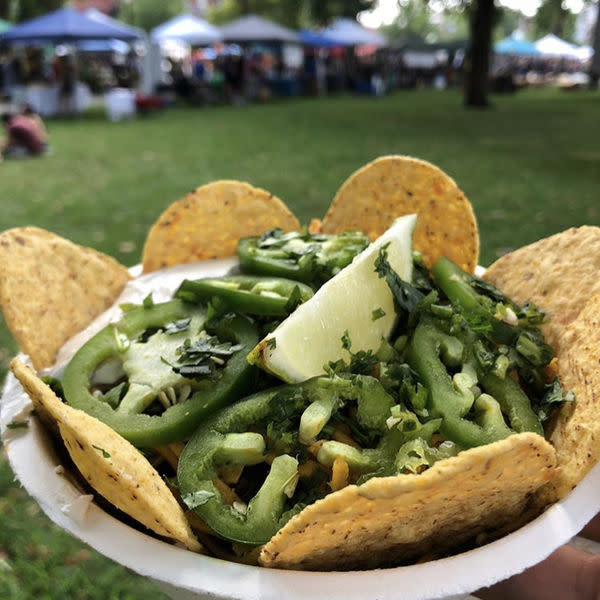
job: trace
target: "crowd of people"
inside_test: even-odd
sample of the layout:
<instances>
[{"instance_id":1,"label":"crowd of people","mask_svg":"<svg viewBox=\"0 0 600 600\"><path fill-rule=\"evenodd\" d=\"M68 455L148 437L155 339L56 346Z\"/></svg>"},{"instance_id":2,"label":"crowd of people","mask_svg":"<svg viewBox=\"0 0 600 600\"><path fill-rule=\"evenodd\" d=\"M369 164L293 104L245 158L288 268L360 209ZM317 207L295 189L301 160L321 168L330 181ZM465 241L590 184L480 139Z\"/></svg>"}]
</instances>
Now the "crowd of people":
<instances>
[{"instance_id":1,"label":"crowd of people","mask_svg":"<svg viewBox=\"0 0 600 600\"><path fill-rule=\"evenodd\" d=\"M494 87L494 91L501 92L512 92L522 87L548 85L555 83L560 76L587 72L589 68L588 61L573 58L561 57L522 56L510 55L495 55L492 61L490 74Z\"/></svg>"},{"instance_id":2,"label":"crowd of people","mask_svg":"<svg viewBox=\"0 0 600 600\"><path fill-rule=\"evenodd\" d=\"M163 77L151 95L136 94L136 109L141 113L164 107L177 99L196 105L229 103L237 105L249 102L264 102L275 96L322 95L348 92L378 96L395 89L461 87L465 48L443 53L443 59L423 48L395 47L362 49L302 47L290 58L278 44L255 44L245 47L232 44L213 48L199 48L177 58L164 56L162 62ZM102 94L116 87L135 90L141 80L140 57L132 50L131 55L112 53L73 53L57 47L51 56L45 56L41 48L5 49L0 53L0 94L13 105L32 101L11 96L11 90L34 83L53 86L57 91L57 113L63 115L76 114L75 89L81 81L95 94ZM493 92L513 92L524 86L554 83L563 74L582 74L588 67L583 61L573 59L495 55L491 63L490 79ZM47 135L38 115L30 108L2 117L7 137L1 150L3 157L42 155L47 147Z\"/></svg>"}]
</instances>

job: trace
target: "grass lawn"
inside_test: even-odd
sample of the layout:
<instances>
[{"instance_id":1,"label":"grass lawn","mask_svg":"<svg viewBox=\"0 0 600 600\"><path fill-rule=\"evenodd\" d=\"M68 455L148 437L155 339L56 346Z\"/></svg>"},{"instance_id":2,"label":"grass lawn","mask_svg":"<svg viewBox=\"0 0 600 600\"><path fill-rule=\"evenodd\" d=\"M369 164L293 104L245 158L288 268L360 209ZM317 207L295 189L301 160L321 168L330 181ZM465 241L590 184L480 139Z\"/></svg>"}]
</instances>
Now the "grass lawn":
<instances>
[{"instance_id":1,"label":"grass lawn","mask_svg":"<svg viewBox=\"0 0 600 600\"><path fill-rule=\"evenodd\" d=\"M494 111L466 112L456 92L402 92L380 99L350 97L291 100L264 105L202 109L175 109L149 118L111 124L99 113L70 121L57 120L48 122L52 153L42 159L0 163L1 200L0 231L14 226L36 225L108 253L128 265L138 263L147 230L166 206L197 186L216 179L242 179L268 190L282 198L303 221L323 215L340 184L357 168L381 154L408 154L432 161L454 177L472 202L479 221L482 247L480 262L485 266L506 251L571 226L600 223L600 93L569 93L546 90L523 92L513 97L496 98ZM13 482L9 467L0 459L0 597L13 599L42 598L142 599L162 597L153 586L83 546L50 524L33 501ZM4 324L0 322L0 379L16 349Z\"/></svg>"}]
</instances>

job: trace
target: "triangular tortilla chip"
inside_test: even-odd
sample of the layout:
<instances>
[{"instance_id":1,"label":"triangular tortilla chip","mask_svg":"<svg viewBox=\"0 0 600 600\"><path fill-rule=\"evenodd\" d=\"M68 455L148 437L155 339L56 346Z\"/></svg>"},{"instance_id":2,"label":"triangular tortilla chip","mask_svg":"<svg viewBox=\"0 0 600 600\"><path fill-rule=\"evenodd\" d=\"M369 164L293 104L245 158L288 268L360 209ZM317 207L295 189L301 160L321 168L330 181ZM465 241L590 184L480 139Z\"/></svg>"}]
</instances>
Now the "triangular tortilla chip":
<instances>
[{"instance_id":1,"label":"triangular tortilla chip","mask_svg":"<svg viewBox=\"0 0 600 600\"><path fill-rule=\"evenodd\" d=\"M560 337L565 328L576 318L589 299L600 290L600 227L583 226L578 228L572 228L521 248L502 257L492 264L486 271L483 278L492 283L518 304L533 302L540 308L550 312L547 323L543 325L542 330L547 341L556 348Z\"/></svg>"},{"instance_id":2,"label":"triangular tortilla chip","mask_svg":"<svg viewBox=\"0 0 600 600\"><path fill-rule=\"evenodd\" d=\"M262 566L326 571L375 568L400 564L431 553L444 553L488 530L503 526L515 520L523 510L531 493L556 475L555 450L541 436L531 433L521 433L492 444L467 450L454 457L438 462L422 474L371 479L361 486L351 485L316 502L291 519L263 548L258 561Z\"/></svg>"},{"instance_id":3,"label":"triangular tortilla chip","mask_svg":"<svg viewBox=\"0 0 600 600\"><path fill-rule=\"evenodd\" d=\"M300 225L297 219L281 200L268 192L243 182L223 180L202 186L168 207L152 227L145 242L143 253L143 272L149 272L179 264L232 256L236 254L237 240L243 237L261 235L269 229L280 228L286 231L300 230Z\"/></svg>"},{"instance_id":4,"label":"triangular tortilla chip","mask_svg":"<svg viewBox=\"0 0 600 600\"><path fill-rule=\"evenodd\" d=\"M201 551L201 546L192 532L183 510L159 474L143 455L136 448L105 424L81 411L64 404L45 383L38 378L32 370L14 358L9 367L35 405L41 406L56 422L66 447L77 468L93 488L116 507L161 536L179 541L192 551Z\"/></svg>"},{"instance_id":5,"label":"triangular tortilla chip","mask_svg":"<svg viewBox=\"0 0 600 600\"><path fill-rule=\"evenodd\" d=\"M557 478L542 488L536 496L539 504L546 505L558 501L568 494L600 459L600 293L587 302L575 321L571 322L562 334L558 346L558 364L559 376L564 389L574 392L575 400L564 404L552 424L548 438L556 450L560 472Z\"/></svg>"},{"instance_id":6,"label":"triangular tortilla chip","mask_svg":"<svg viewBox=\"0 0 600 600\"><path fill-rule=\"evenodd\" d=\"M374 240L390 227L395 218L408 214L416 213L419 217L413 238L414 248L422 253L425 264L430 268L440 256L446 256L468 272L473 272L478 262L479 238L477 223L471 204L452 178L435 166L425 161L405 156L385 156L368 163L349 177L340 188L322 221L321 232L326 233L336 233L346 230L361 230Z\"/></svg>"},{"instance_id":7,"label":"triangular tortilla chip","mask_svg":"<svg viewBox=\"0 0 600 600\"><path fill-rule=\"evenodd\" d=\"M23 351L30 357L35 368L41 369L52 365L61 346L76 333L82 330L97 316L113 304L130 277L129 272L114 259L95 250L77 245L55 234L33 227L9 229L0 235L0 303L8 328Z\"/></svg>"}]
</instances>

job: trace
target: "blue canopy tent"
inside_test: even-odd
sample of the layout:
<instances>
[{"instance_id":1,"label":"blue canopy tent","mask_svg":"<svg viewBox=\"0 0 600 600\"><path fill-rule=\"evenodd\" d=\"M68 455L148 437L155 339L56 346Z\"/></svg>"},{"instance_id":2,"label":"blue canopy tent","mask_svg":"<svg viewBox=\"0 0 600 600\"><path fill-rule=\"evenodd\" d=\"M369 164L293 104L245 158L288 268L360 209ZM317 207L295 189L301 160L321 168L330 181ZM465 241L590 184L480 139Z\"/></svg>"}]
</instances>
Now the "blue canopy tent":
<instances>
[{"instance_id":1,"label":"blue canopy tent","mask_svg":"<svg viewBox=\"0 0 600 600\"><path fill-rule=\"evenodd\" d=\"M369 45L382 47L387 45L387 39L381 33L364 27L354 20L347 18L336 18L331 25L320 32L322 35L334 41L340 46L354 46Z\"/></svg>"},{"instance_id":2,"label":"blue canopy tent","mask_svg":"<svg viewBox=\"0 0 600 600\"><path fill-rule=\"evenodd\" d=\"M512 36L510 36L494 44L494 52L497 54L520 56L532 56L539 55L540 52L532 42Z\"/></svg>"},{"instance_id":3,"label":"blue canopy tent","mask_svg":"<svg viewBox=\"0 0 600 600\"><path fill-rule=\"evenodd\" d=\"M81 52L100 53L105 53L110 52L120 54L126 54L130 51L130 47L128 43L121 40L115 39L101 40L83 40L77 43L77 47Z\"/></svg>"},{"instance_id":4,"label":"blue canopy tent","mask_svg":"<svg viewBox=\"0 0 600 600\"><path fill-rule=\"evenodd\" d=\"M77 46L80 51L87 52L110 52L120 54L127 54L130 50L129 42L122 39L110 38L112 39L86 39L78 42ZM92 8L85 11L86 16L101 23L107 24L125 30L129 30L133 34L137 33L139 39L145 38L145 31L127 25L106 15L100 11Z\"/></svg>"},{"instance_id":5,"label":"blue canopy tent","mask_svg":"<svg viewBox=\"0 0 600 600\"><path fill-rule=\"evenodd\" d=\"M48 44L77 46L80 42L118 40L129 42L144 39L145 35L143 31L98 14L87 14L68 7L65 7L15 26L0 35L0 43L15 45L35 45ZM77 81L77 74L71 57L61 67L62 75L57 83L50 85L32 85L14 86L13 92L19 103L30 104L36 111L45 116L49 116L62 112L80 112L89 104L89 89ZM64 92L65 88L71 91Z\"/></svg>"},{"instance_id":6,"label":"blue canopy tent","mask_svg":"<svg viewBox=\"0 0 600 600\"><path fill-rule=\"evenodd\" d=\"M318 48L328 48L340 46L340 43L332 38L317 31L302 29L298 33L303 44L307 46Z\"/></svg>"},{"instance_id":7,"label":"blue canopy tent","mask_svg":"<svg viewBox=\"0 0 600 600\"><path fill-rule=\"evenodd\" d=\"M120 23L111 19L106 20L92 17L71 8L66 7L40 17L16 25L0 35L0 42L9 43L71 43L81 40L106 39L115 39L127 41L143 38L143 31Z\"/></svg>"}]
</instances>

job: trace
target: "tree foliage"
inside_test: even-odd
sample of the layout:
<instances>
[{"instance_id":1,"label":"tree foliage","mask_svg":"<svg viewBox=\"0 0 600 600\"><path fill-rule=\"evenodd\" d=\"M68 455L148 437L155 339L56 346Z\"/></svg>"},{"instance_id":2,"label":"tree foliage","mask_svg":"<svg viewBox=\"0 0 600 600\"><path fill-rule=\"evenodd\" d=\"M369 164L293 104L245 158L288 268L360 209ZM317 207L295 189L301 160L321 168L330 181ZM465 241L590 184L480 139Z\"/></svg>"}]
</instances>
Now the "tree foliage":
<instances>
[{"instance_id":1,"label":"tree foliage","mask_svg":"<svg viewBox=\"0 0 600 600\"><path fill-rule=\"evenodd\" d=\"M220 5L212 9L209 14L209 21L219 24L225 23L245 14L257 14L291 28L299 28L304 24L306 8L303 2L296 0L226 0Z\"/></svg>"},{"instance_id":2,"label":"tree foliage","mask_svg":"<svg viewBox=\"0 0 600 600\"><path fill-rule=\"evenodd\" d=\"M182 5L181 0L162 0L158 2L154 0L130 0L127 2L120 2L118 11L117 18L125 22L148 31L170 19L182 13Z\"/></svg>"},{"instance_id":3,"label":"tree foliage","mask_svg":"<svg viewBox=\"0 0 600 600\"><path fill-rule=\"evenodd\" d=\"M538 10L533 21L534 37L537 38L550 33L564 39L571 40L574 35L576 16L566 8L562 0L544 0Z\"/></svg>"},{"instance_id":4,"label":"tree foliage","mask_svg":"<svg viewBox=\"0 0 600 600\"><path fill-rule=\"evenodd\" d=\"M21 22L44 15L60 8L65 4L65 0L12 0L2 4L7 7L7 17L16 22Z\"/></svg>"},{"instance_id":5,"label":"tree foliage","mask_svg":"<svg viewBox=\"0 0 600 600\"><path fill-rule=\"evenodd\" d=\"M377 4L376 0L308 0L309 9L311 20L317 24L324 25L328 23L335 17L344 17L355 18L357 14L363 11L370 10Z\"/></svg>"},{"instance_id":6,"label":"tree foliage","mask_svg":"<svg viewBox=\"0 0 600 600\"><path fill-rule=\"evenodd\" d=\"M467 22L462 11L458 10L438 10L432 3L422 0L398 0L399 13L397 19L390 25L382 28L388 38L394 42L404 42L419 41L436 42L459 39L465 39L468 35L468 29Z\"/></svg>"},{"instance_id":7,"label":"tree foliage","mask_svg":"<svg viewBox=\"0 0 600 600\"><path fill-rule=\"evenodd\" d=\"M355 18L360 12L374 8L377 0L226 0L220 6L212 9L209 14L210 20L216 23L223 23L245 14L252 13L258 14L293 28L315 25L327 25L334 17L346 17Z\"/></svg>"},{"instance_id":8,"label":"tree foliage","mask_svg":"<svg viewBox=\"0 0 600 600\"><path fill-rule=\"evenodd\" d=\"M12 18L11 10L12 4L11 0L0 0L0 19L7 20Z\"/></svg>"}]
</instances>

